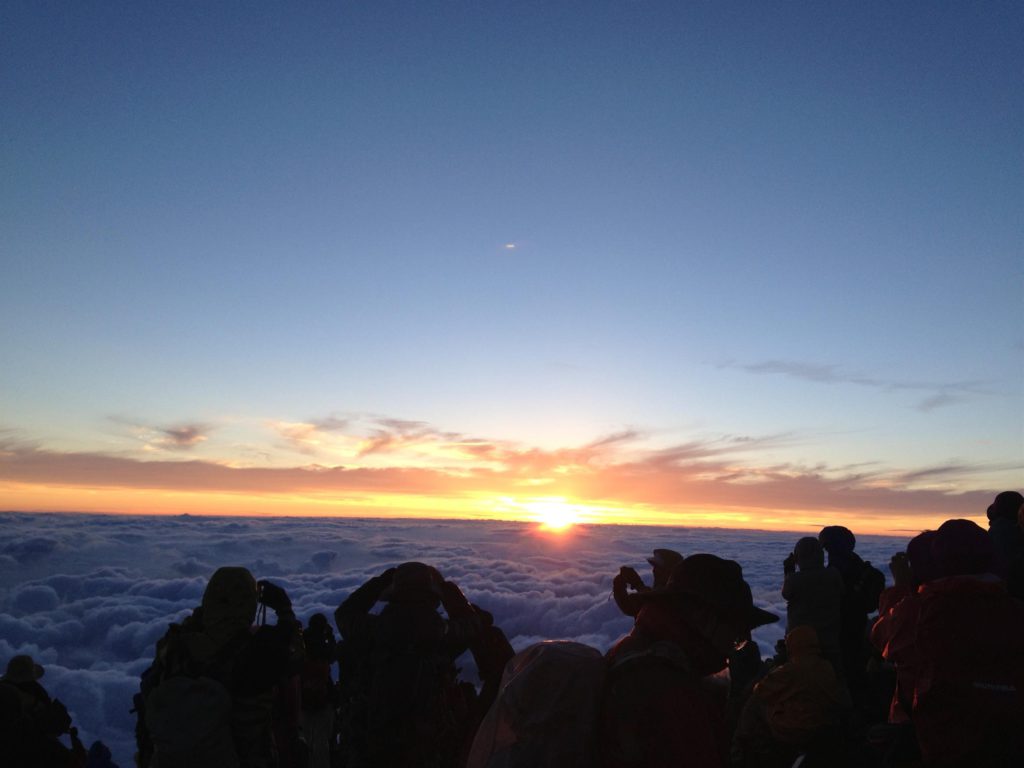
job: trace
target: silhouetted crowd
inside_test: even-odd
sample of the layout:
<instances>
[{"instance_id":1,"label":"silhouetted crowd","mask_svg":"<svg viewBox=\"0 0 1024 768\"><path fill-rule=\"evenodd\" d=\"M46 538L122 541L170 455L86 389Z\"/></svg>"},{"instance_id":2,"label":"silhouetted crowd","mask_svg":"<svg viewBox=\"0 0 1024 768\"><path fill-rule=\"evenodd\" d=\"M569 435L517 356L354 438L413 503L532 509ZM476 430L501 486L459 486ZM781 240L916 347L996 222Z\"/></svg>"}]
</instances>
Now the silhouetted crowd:
<instances>
[{"instance_id":1,"label":"silhouetted crowd","mask_svg":"<svg viewBox=\"0 0 1024 768\"><path fill-rule=\"evenodd\" d=\"M623 567L611 582L614 601L635 624L607 653L574 641L544 641L516 654L492 616L430 565L409 561L370 579L345 599L333 614L339 639L324 614L314 614L303 629L284 590L240 567L222 567L211 576L199 607L165 633L135 695L137 765L146 768L720 768L976 766L1024 767L1024 496L1007 490L988 508L989 531L960 518L914 537L889 563L893 583L856 553L856 536L844 526L826 526L817 537L800 538L782 564L782 595L787 602L785 636L764 660L750 632L781 618L756 607L739 563L710 554L654 549L650 587L633 568ZM117 768L102 741L84 749L65 707L39 684L45 672L29 655L10 658L0 682L0 765L15 768ZM479 686L462 678L455 661L468 651L476 664Z\"/></svg>"}]
</instances>

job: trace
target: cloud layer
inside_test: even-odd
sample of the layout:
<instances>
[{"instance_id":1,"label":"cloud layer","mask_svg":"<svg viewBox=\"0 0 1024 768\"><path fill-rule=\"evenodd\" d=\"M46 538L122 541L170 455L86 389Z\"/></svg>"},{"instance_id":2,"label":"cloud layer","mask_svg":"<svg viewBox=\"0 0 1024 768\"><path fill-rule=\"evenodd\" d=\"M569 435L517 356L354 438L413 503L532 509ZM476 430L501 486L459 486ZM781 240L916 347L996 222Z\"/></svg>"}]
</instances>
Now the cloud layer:
<instances>
[{"instance_id":1,"label":"cloud layer","mask_svg":"<svg viewBox=\"0 0 1024 768\"><path fill-rule=\"evenodd\" d=\"M823 511L877 521L870 530L883 530L888 518L929 522L982 512L999 488L963 492L963 486L977 488L980 477L1013 470L1013 466L953 459L934 466L890 468L867 461L853 466L808 465L764 459L766 453L795 442L792 435L723 435L652 447L642 432L626 429L581 445L558 448L526 446L440 430L424 422L379 417L355 427L352 421L331 416L304 422L276 422L270 425L293 459L297 451L316 463L245 463L203 454L186 461L176 457L155 458L154 446L195 451L212 429L199 424L148 430L143 454L59 451L11 439L0 441L0 482L22 489L20 509L69 509L46 500L60 489L101 489L102 493L158 490L181 494L228 494L286 500L297 513L316 513L315 505L334 501L347 507L330 511L379 515L379 508L426 507L439 517L441 509L488 513L479 500L555 496L595 508L594 520L668 522L699 513L716 524L766 526L750 517L778 510L818 514ZM99 511L137 511L139 505L112 504L87 508ZM210 502L203 509L181 506L172 511L218 511ZM407 502L380 504L386 495L403 497Z\"/></svg>"},{"instance_id":2,"label":"cloud layer","mask_svg":"<svg viewBox=\"0 0 1024 768\"><path fill-rule=\"evenodd\" d=\"M182 618L199 601L207 577L220 565L239 564L286 587L302 620L319 611L330 616L341 601L368 577L405 560L429 561L462 587L470 599L492 612L517 649L541 638L572 638L605 649L631 627L610 599L610 578L623 563L648 572L644 558L657 546L670 546L686 553L708 551L740 561L759 604L784 616L780 595L781 562L796 540L794 535L725 530L612 526L579 527L564 536L547 535L526 524L468 522L282 518L146 517L0 513L0 663L19 653L30 653L46 667L45 686L68 705L86 741L102 737L122 765L129 764L133 748L131 698L168 622ZM858 549L877 562L884 562L905 540L863 537ZM783 631L781 623L760 629L755 635L766 652Z\"/></svg>"}]
</instances>

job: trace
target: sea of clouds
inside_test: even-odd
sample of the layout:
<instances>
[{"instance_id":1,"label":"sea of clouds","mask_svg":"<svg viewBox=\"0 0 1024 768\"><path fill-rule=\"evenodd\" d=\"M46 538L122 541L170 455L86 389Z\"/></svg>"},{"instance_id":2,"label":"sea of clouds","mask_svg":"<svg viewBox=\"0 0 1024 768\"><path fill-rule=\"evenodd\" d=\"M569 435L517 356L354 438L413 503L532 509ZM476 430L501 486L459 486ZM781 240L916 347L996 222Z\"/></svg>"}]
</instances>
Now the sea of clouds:
<instances>
[{"instance_id":1,"label":"sea of clouds","mask_svg":"<svg viewBox=\"0 0 1024 768\"><path fill-rule=\"evenodd\" d=\"M617 526L578 526L563 535L552 534L525 523L493 522L270 518L162 517L0 513L0 666L17 653L28 653L45 667L44 687L67 705L86 745L99 738L109 745L122 768L132 766L134 715L129 713L141 674L152 661L155 645L171 621L181 620L199 603L208 576L220 565L239 565L286 588L303 623L316 611L331 616L342 600L369 577L404 561L428 562L461 586L471 601L491 611L517 650L541 639L574 639L605 650L632 627L610 598L611 579L621 565L631 565L650 581L646 558L655 547L669 547L685 553L708 552L740 562L757 604L783 617L779 623L758 629L754 636L767 656L784 631L785 604L780 595L783 560L801 534L713 529ZM905 538L859 537L857 551L883 569L892 553L905 547ZM475 674L468 654L463 660L467 676Z\"/></svg>"}]
</instances>

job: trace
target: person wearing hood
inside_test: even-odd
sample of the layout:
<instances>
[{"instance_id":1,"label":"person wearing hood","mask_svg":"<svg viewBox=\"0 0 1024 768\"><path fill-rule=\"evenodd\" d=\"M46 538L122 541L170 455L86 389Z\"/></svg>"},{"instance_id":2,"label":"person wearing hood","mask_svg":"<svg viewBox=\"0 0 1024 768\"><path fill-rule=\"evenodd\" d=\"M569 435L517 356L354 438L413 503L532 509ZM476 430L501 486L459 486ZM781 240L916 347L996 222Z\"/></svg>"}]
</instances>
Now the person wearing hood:
<instances>
[{"instance_id":1,"label":"person wearing hood","mask_svg":"<svg viewBox=\"0 0 1024 768\"><path fill-rule=\"evenodd\" d=\"M221 567L213 575L205 588L201 604L180 624L172 624L157 646L155 662L143 676L141 694L135 698L140 714L137 736L139 743L139 763L142 768L192 768L236 766L240 768L263 768L273 765L278 748L273 738L273 707L276 688L283 678L296 671L302 658L301 631L285 589L266 581L258 581L243 567ZM253 626L260 605L275 611L277 624Z\"/></svg>"},{"instance_id":2,"label":"person wearing hood","mask_svg":"<svg viewBox=\"0 0 1024 768\"><path fill-rule=\"evenodd\" d=\"M871 635L887 659L896 665L900 689L900 703L908 714L925 764L948 766L1018 766L1024 761L1024 616L1024 606L1007 593L1005 582L994 573L994 550L989 534L969 520L948 520L919 547L927 543L926 567L931 578L919 584L915 592L888 608ZM913 569L919 561L910 550ZM907 577L896 576L899 588Z\"/></svg>"},{"instance_id":3,"label":"person wearing hood","mask_svg":"<svg viewBox=\"0 0 1024 768\"><path fill-rule=\"evenodd\" d=\"M992 541L995 554L997 572L1006 578L1010 593L1020 599L1024 599L1024 533L1019 524L1019 519L1024 508L1024 496L1016 491L1005 491L998 494L987 510L989 525L988 533Z\"/></svg>"},{"instance_id":4,"label":"person wearing hood","mask_svg":"<svg viewBox=\"0 0 1024 768\"><path fill-rule=\"evenodd\" d=\"M624 615L635 617L642 605L643 599L639 596L652 589L659 590L664 588L673 570L684 558L680 553L670 549L659 548L654 550L652 556L646 559L652 568L653 587L648 587L635 569L629 566L622 566L613 579L612 592L614 601Z\"/></svg>"},{"instance_id":5,"label":"person wearing hood","mask_svg":"<svg viewBox=\"0 0 1024 768\"><path fill-rule=\"evenodd\" d=\"M870 641L881 654L883 659L893 664L896 672L896 684L889 707L888 722L894 725L909 725L913 692L916 685L917 669L913 662L914 654L908 651L916 641L920 604L919 587L937 577L931 553L931 547L936 531L925 531L912 539L908 544L905 552L896 552L891 559L889 566L894 584L883 591L880 599L879 614L870 631Z\"/></svg>"},{"instance_id":6,"label":"person wearing hood","mask_svg":"<svg viewBox=\"0 0 1024 768\"><path fill-rule=\"evenodd\" d=\"M645 593L633 629L609 651L606 690L601 712L599 749L603 768L657 768L675 766L694 768L722 768L729 761L725 690L709 678L726 668L731 651L750 636L752 628L778 620L778 616L754 607L751 592L738 563L709 554L693 554L676 565L664 589Z\"/></svg>"},{"instance_id":7,"label":"person wearing hood","mask_svg":"<svg viewBox=\"0 0 1024 768\"><path fill-rule=\"evenodd\" d=\"M785 638L787 661L771 670L755 687L744 708L736 735L736 746L743 766L790 765L800 752L809 748L821 749L825 743L838 747L840 720L851 706L848 693L838 677L832 664L823 658L816 631L812 626L802 625L790 629Z\"/></svg>"}]
</instances>

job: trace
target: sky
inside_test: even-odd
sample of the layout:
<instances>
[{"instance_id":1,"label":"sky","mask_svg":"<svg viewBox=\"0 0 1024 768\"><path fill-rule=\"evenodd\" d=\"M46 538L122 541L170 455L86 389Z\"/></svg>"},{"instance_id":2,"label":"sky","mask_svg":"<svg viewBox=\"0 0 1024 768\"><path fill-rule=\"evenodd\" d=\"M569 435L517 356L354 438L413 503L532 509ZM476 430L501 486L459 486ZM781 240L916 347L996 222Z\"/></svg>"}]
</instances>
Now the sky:
<instances>
[{"instance_id":1,"label":"sky","mask_svg":"<svg viewBox=\"0 0 1024 768\"><path fill-rule=\"evenodd\" d=\"M611 580L620 565L629 564L650 584L650 568L645 560L654 548L668 546L688 554L705 550L740 562L756 603L782 619L753 631L765 658L784 633L785 601L781 599L782 561L797 539L793 534L666 527L581 525L562 533L546 532L535 524L507 522L372 520L325 518L234 518L203 516L63 515L0 513L0 664L20 653L29 654L44 667L43 686L67 705L86 745L99 738L110 746L119 765L129 766L134 748L134 715L129 714L142 672L153 662L155 645L172 621L181 621L199 602L209 577L219 565L242 565L285 589L304 624L315 611L330 618L343 600L368 578L411 558L430 563L459 586L471 601L490 612L517 652L540 640L575 640L605 651L631 628L632 620L621 613L610 598ZM907 538L859 537L856 550L882 568L893 552L905 548ZM464 679L476 679L471 655L459 659Z\"/></svg>"},{"instance_id":2,"label":"sky","mask_svg":"<svg viewBox=\"0 0 1024 768\"><path fill-rule=\"evenodd\" d=\"M792 529L842 521L865 533L922 530L952 516L981 519L995 492L1022 486L1024 459L1024 326L1021 321L1024 167L1023 10L1019 3L590 2L314 2L297 9L274 3L5 2L0 19L0 509L29 511L521 519Z\"/></svg>"}]
</instances>

